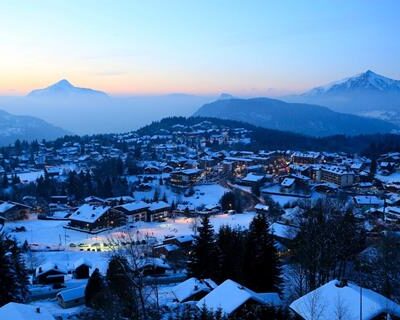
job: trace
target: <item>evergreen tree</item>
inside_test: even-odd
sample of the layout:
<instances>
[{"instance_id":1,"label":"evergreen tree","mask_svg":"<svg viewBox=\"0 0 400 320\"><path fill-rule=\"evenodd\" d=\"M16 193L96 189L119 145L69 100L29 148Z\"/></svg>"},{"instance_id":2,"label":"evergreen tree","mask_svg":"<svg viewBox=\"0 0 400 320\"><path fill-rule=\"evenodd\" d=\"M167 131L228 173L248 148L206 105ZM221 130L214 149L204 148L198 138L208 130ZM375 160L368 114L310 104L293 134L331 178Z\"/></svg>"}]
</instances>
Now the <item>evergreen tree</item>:
<instances>
[{"instance_id":1,"label":"evergreen tree","mask_svg":"<svg viewBox=\"0 0 400 320\"><path fill-rule=\"evenodd\" d=\"M86 306L94 308L98 308L102 307L101 295L104 294L105 287L105 283L103 277L100 273L99 269L96 268L89 279L87 285L85 289L85 302Z\"/></svg>"},{"instance_id":2,"label":"evergreen tree","mask_svg":"<svg viewBox=\"0 0 400 320\"><path fill-rule=\"evenodd\" d=\"M189 262L188 267L190 275L201 279L208 278L214 278L217 276L218 264L218 257L216 247L215 235L211 224L208 216L203 216L201 224L198 228L198 234L195 239L191 256Z\"/></svg>"},{"instance_id":3,"label":"evergreen tree","mask_svg":"<svg viewBox=\"0 0 400 320\"><path fill-rule=\"evenodd\" d=\"M104 182L102 196L107 197L112 197L113 195L113 187L112 182L110 177L107 177Z\"/></svg>"},{"instance_id":4,"label":"evergreen tree","mask_svg":"<svg viewBox=\"0 0 400 320\"><path fill-rule=\"evenodd\" d=\"M2 186L3 188L7 188L9 185L8 178L6 173L4 173L2 182Z\"/></svg>"},{"instance_id":5,"label":"evergreen tree","mask_svg":"<svg viewBox=\"0 0 400 320\"><path fill-rule=\"evenodd\" d=\"M24 302L28 296L28 274L25 266L23 262L23 258L20 250L19 250L15 241L8 238L3 234L0 234L0 307L9 302Z\"/></svg>"},{"instance_id":6,"label":"evergreen tree","mask_svg":"<svg viewBox=\"0 0 400 320\"><path fill-rule=\"evenodd\" d=\"M219 231L217 237L218 259L219 261L218 276L215 280L222 282L227 279L231 279L240 283L244 282L243 268L245 247L246 233L239 229L233 229L229 226L222 226Z\"/></svg>"},{"instance_id":7,"label":"evergreen tree","mask_svg":"<svg viewBox=\"0 0 400 320\"><path fill-rule=\"evenodd\" d=\"M227 192L221 197L220 202L222 210L226 211L229 210L233 210L235 206L236 198L234 193L232 192Z\"/></svg>"},{"instance_id":8,"label":"evergreen tree","mask_svg":"<svg viewBox=\"0 0 400 320\"><path fill-rule=\"evenodd\" d=\"M133 285L130 277L133 271L131 269L127 260L124 256L119 255L115 255L110 259L109 263L106 276L108 287L112 295L116 296L122 309L123 314L133 318L138 314L138 301L136 301L135 289Z\"/></svg>"},{"instance_id":9,"label":"evergreen tree","mask_svg":"<svg viewBox=\"0 0 400 320\"><path fill-rule=\"evenodd\" d=\"M257 214L254 218L249 227L246 248L246 253L244 267L245 281L245 285L254 290L260 292L269 292L280 291L280 286L282 281L281 276L281 269L278 254L274 244L273 236L269 232L269 225L264 214Z\"/></svg>"}]
</instances>

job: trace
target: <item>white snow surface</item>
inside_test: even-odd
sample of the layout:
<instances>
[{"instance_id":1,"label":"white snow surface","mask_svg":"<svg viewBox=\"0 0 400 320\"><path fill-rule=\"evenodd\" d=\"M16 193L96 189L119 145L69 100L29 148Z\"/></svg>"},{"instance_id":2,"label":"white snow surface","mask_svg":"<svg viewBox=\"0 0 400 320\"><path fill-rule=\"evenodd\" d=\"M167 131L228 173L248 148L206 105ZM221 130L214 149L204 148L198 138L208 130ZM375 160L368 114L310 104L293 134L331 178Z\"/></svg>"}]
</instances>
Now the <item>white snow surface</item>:
<instances>
[{"instance_id":1,"label":"white snow surface","mask_svg":"<svg viewBox=\"0 0 400 320\"><path fill-rule=\"evenodd\" d=\"M266 293L260 294L253 291L243 286L232 280L228 279L200 300L196 305L200 310L205 305L208 310L216 310L220 309L224 314L229 315L231 314L246 302L250 300L254 301L260 304L269 304L271 305L280 304L279 296L275 293L267 294Z\"/></svg>"},{"instance_id":2,"label":"white snow surface","mask_svg":"<svg viewBox=\"0 0 400 320\"><path fill-rule=\"evenodd\" d=\"M0 308L0 319L9 320L53 320L55 319L46 309L42 308L39 309L40 312L37 311L37 307L30 305L23 304L11 302Z\"/></svg>"},{"instance_id":3,"label":"white snow surface","mask_svg":"<svg viewBox=\"0 0 400 320\"><path fill-rule=\"evenodd\" d=\"M400 306L387 298L371 290L362 288L360 292L360 286L349 282L347 286L341 287L337 286L338 280L332 280L324 285L294 301L289 307L306 320L314 319L317 313L320 319L337 319L339 312L344 320L360 320L360 293L362 297L362 320L369 320L383 313L388 311L397 316L400 316Z\"/></svg>"}]
</instances>

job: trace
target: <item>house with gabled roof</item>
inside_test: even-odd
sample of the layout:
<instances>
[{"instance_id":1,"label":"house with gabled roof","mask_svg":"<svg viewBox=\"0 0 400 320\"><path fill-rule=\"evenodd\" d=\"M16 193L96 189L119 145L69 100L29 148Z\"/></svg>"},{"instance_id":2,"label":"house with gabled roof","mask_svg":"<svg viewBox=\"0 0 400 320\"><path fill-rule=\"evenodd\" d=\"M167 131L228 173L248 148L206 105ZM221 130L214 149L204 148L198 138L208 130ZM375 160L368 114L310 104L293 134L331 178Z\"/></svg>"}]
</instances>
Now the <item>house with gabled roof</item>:
<instances>
[{"instance_id":1,"label":"house with gabled roof","mask_svg":"<svg viewBox=\"0 0 400 320\"><path fill-rule=\"evenodd\" d=\"M372 290L360 287L354 283L345 281L333 280L329 282L294 301L290 305L291 310L303 320L321 319L375 320L380 319L387 319L388 314L396 319L400 317L400 305L378 293Z\"/></svg>"},{"instance_id":2,"label":"house with gabled roof","mask_svg":"<svg viewBox=\"0 0 400 320\"><path fill-rule=\"evenodd\" d=\"M196 305L200 310L204 306L209 310L218 311L216 310L221 310L224 315L228 316L233 315L249 305L261 305L273 307L279 307L282 303L278 293L257 293L232 280L228 279L221 284L201 299Z\"/></svg>"}]
</instances>

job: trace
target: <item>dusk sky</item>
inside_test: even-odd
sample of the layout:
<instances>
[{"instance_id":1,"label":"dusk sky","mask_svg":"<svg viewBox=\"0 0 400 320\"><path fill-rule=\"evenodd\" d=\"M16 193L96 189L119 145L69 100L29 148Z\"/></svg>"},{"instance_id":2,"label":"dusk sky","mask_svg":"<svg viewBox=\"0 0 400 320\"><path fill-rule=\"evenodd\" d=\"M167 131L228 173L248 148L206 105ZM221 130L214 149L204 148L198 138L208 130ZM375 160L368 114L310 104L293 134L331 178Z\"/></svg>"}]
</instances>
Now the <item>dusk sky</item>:
<instances>
[{"instance_id":1,"label":"dusk sky","mask_svg":"<svg viewBox=\"0 0 400 320\"><path fill-rule=\"evenodd\" d=\"M0 93L6 95L19 95L66 78L76 85L98 89L114 94L145 94L177 92L203 94L226 92L245 95L275 95L297 92L362 72L368 69L393 78L400 79L400 18L400 1L214 1L102 1L96 0L74 1L18 1L0 2Z\"/></svg>"}]
</instances>

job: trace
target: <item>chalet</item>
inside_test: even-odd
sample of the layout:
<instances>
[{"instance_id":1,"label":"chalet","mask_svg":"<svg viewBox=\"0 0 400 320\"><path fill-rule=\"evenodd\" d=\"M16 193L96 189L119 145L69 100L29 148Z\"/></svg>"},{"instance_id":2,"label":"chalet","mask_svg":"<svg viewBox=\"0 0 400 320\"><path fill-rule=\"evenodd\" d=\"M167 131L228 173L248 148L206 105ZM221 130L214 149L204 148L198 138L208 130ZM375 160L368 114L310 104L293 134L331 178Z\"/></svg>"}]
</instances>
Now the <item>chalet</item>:
<instances>
[{"instance_id":1,"label":"chalet","mask_svg":"<svg viewBox=\"0 0 400 320\"><path fill-rule=\"evenodd\" d=\"M180 236L172 237L164 239L163 244L174 244L180 247L181 248L187 249L191 248L194 238L192 235L182 235Z\"/></svg>"},{"instance_id":2,"label":"chalet","mask_svg":"<svg viewBox=\"0 0 400 320\"><path fill-rule=\"evenodd\" d=\"M400 306L393 301L372 290L360 287L356 284L344 281L333 280L310 292L296 300L290 304L290 309L303 320L314 320L317 313L319 319L351 319L370 320L387 319L390 315L392 320L400 318ZM341 316L337 316L340 312Z\"/></svg>"},{"instance_id":3,"label":"chalet","mask_svg":"<svg viewBox=\"0 0 400 320\"><path fill-rule=\"evenodd\" d=\"M277 241L286 246L292 242L296 237L300 229L298 227L281 223L280 222L276 222L270 225L270 232Z\"/></svg>"},{"instance_id":4,"label":"chalet","mask_svg":"<svg viewBox=\"0 0 400 320\"><path fill-rule=\"evenodd\" d=\"M84 204L75 211L70 217L70 222L69 227L87 231L101 230L118 226L125 222L125 218L122 213L118 211L113 209L109 206L99 206Z\"/></svg>"},{"instance_id":5,"label":"chalet","mask_svg":"<svg viewBox=\"0 0 400 320\"><path fill-rule=\"evenodd\" d=\"M174 244L163 244L155 246L152 249L153 255L156 257L162 257L167 258L171 260L177 257L181 254L182 250L180 250L180 247Z\"/></svg>"},{"instance_id":6,"label":"chalet","mask_svg":"<svg viewBox=\"0 0 400 320\"><path fill-rule=\"evenodd\" d=\"M242 180L241 178L241 184L251 186L261 185L266 179L265 180L265 175L261 175L252 173L248 173Z\"/></svg>"},{"instance_id":7,"label":"chalet","mask_svg":"<svg viewBox=\"0 0 400 320\"><path fill-rule=\"evenodd\" d=\"M133 202L121 205L114 208L114 209L119 211L123 213L127 218L128 223L131 223L141 221L145 221L147 220L148 210L150 206L150 204L146 203L143 201L136 201L138 202Z\"/></svg>"},{"instance_id":8,"label":"chalet","mask_svg":"<svg viewBox=\"0 0 400 320\"><path fill-rule=\"evenodd\" d=\"M75 279L88 279L90 275L90 270L92 267L92 263L82 258L78 260L73 264L73 275Z\"/></svg>"},{"instance_id":9,"label":"chalet","mask_svg":"<svg viewBox=\"0 0 400 320\"><path fill-rule=\"evenodd\" d=\"M184 281L173 287L171 291L175 298L177 302L183 303L189 301L197 301L203 298L207 294L217 287L216 283L210 279L198 279L193 277Z\"/></svg>"},{"instance_id":10,"label":"chalet","mask_svg":"<svg viewBox=\"0 0 400 320\"><path fill-rule=\"evenodd\" d=\"M55 319L46 308L38 307L31 305L18 303L10 302L0 307L0 319L9 320L55 320Z\"/></svg>"},{"instance_id":11,"label":"chalet","mask_svg":"<svg viewBox=\"0 0 400 320\"><path fill-rule=\"evenodd\" d=\"M70 308L85 304L85 291L86 285L82 285L84 286L79 286L71 289L63 290L57 293L56 298L59 305L63 308Z\"/></svg>"},{"instance_id":12,"label":"chalet","mask_svg":"<svg viewBox=\"0 0 400 320\"><path fill-rule=\"evenodd\" d=\"M93 196L89 196L84 199L85 204L86 203L92 205L102 205L106 202L105 199L100 198L100 197Z\"/></svg>"},{"instance_id":13,"label":"chalet","mask_svg":"<svg viewBox=\"0 0 400 320\"><path fill-rule=\"evenodd\" d=\"M281 305L281 299L277 293L257 293L233 281L228 279L221 284L201 299L196 305L200 310L204 306L209 310L221 310L224 315L231 316L240 313L241 310L251 305L265 305L273 307L277 307Z\"/></svg>"},{"instance_id":14,"label":"chalet","mask_svg":"<svg viewBox=\"0 0 400 320\"><path fill-rule=\"evenodd\" d=\"M6 219L9 220L17 220L25 218L30 212L30 207L26 205L19 203L7 201L0 203L0 215Z\"/></svg>"},{"instance_id":15,"label":"chalet","mask_svg":"<svg viewBox=\"0 0 400 320\"><path fill-rule=\"evenodd\" d=\"M136 265L136 271L143 274L145 276L153 275L152 276L162 275L166 273L166 271L171 269L170 265L160 258L144 257L146 258L141 258Z\"/></svg>"},{"instance_id":16,"label":"chalet","mask_svg":"<svg viewBox=\"0 0 400 320\"><path fill-rule=\"evenodd\" d=\"M43 284L49 284L64 283L64 277L67 273L67 271L63 266L57 265L59 264L49 262L42 265L36 268L34 278L34 283Z\"/></svg>"},{"instance_id":17,"label":"chalet","mask_svg":"<svg viewBox=\"0 0 400 320\"><path fill-rule=\"evenodd\" d=\"M188 169L184 170L176 171L170 173L170 177L169 181L172 186L176 187L185 188L191 186L195 184L199 181L202 171L203 170L197 169Z\"/></svg>"},{"instance_id":18,"label":"chalet","mask_svg":"<svg viewBox=\"0 0 400 320\"><path fill-rule=\"evenodd\" d=\"M169 213L171 209L171 206L167 203L163 201L157 201L159 202L155 202L151 203L148 209L147 217L147 221L151 222L158 221L162 221L169 216Z\"/></svg>"}]
</instances>

